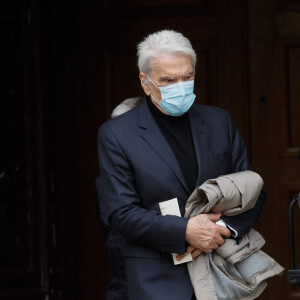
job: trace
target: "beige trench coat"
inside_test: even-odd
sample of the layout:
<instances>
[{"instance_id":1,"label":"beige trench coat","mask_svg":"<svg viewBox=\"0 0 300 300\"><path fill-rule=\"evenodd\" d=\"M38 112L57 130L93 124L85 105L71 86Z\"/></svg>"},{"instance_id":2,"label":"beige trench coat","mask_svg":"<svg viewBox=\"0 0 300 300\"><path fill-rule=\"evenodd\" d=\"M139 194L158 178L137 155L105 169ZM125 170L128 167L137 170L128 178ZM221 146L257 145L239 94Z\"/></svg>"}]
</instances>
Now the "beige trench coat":
<instances>
[{"instance_id":1,"label":"beige trench coat","mask_svg":"<svg viewBox=\"0 0 300 300\"><path fill-rule=\"evenodd\" d=\"M224 244L210 254L203 253L197 258L187 265L197 300L224 300L255 299L261 294L267 285L266 279L282 273L284 269L270 257L259 249L266 243L262 236L252 228L238 243L233 239L226 239ZM222 176L209 180L195 190L187 201L186 208L185 217L189 218L199 214L212 212L230 216L242 213L250 209L254 206L262 188L263 182L261 178L257 173L250 171L246 171Z\"/></svg>"}]
</instances>

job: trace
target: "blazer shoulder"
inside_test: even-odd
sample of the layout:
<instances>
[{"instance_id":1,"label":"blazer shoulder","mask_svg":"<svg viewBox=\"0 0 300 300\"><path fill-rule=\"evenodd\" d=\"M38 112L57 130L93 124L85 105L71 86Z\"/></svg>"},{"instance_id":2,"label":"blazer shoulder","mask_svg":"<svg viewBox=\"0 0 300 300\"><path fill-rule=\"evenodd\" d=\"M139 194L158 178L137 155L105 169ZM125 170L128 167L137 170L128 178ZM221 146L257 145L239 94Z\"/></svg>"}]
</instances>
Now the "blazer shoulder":
<instances>
[{"instance_id":1,"label":"blazer shoulder","mask_svg":"<svg viewBox=\"0 0 300 300\"><path fill-rule=\"evenodd\" d=\"M103 123L100 127L108 127L112 129L112 130L116 128L126 126L124 127L129 126L134 123L136 124L137 116L137 107L136 107L132 109L131 110L124 113L123 114L112 119L110 119Z\"/></svg>"},{"instance_id":2,"label":"blazer shoulder","mask_svg":"<svg viewBox=\"0 0 300 300\"><path fill-rule=\"evenodd\" d=\"M201 111L213 113L229 113L224 109L216 106L206 105L198 104L194 104L193 106L197 111Z\"/></svg>"},{"instance_id":3,"label":"blazer shoulder","mask_svg":"<svg viewBox=\"0 0 300 300\"><path fill-rule=\"evenodd\" d=\"M105 136L113 134L116 138L122 140L125 138L130 139L130 136L137 132L138 126L137 127L138 122L138 117L137 108L133 108L133 109L119 116L109 120L103 123L100 127L98 133L98 137Z\"/></svg>"},{"instance_id":4,"label":"blazer shoulder","mask_svg":"<svg viewBox=\"0 0 300 300\"><path fill-rule=\"evenodd\" d=\"M193 108L197 114L202 115L200 116L204 119L221 118L226 118L229 116L229 112L222 108L214 106L204 105L197 104L193 105Z\"/></svg>"}]
</instances>

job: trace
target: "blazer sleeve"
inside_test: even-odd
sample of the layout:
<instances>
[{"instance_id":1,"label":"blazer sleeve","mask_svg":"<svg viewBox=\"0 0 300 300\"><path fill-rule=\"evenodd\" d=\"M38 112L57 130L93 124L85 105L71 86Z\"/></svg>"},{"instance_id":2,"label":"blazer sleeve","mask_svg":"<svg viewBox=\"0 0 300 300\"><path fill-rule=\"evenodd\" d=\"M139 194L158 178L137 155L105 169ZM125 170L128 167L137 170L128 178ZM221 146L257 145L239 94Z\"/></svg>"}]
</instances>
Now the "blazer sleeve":
<instances>
[{"instance_id":1,"label":"blazer sleeve","mask_svg":"<svg viewBox=\"0 0 300 300\"><path fill-rule=\"evenodd\" d=\"M233 238L239 239L250 230L258 219L261 214L265 201L265 194L262 190L254 207L248 211L238 215L234 216L222 216L222 220L230 227L235 230L238 235ZM228 113L228 117L227 117L231 143L231 160L233 169L233 173L242 171L247 170L252 170L252 169L248 161L246 147L242 139L239 134L238 130L235 124Z\"/></svg>"},{"instance_id":2,"label":"blazer sleeve","mask_svg":"<svg viewBox=\"0 0 300 300\"><path fill-rule=\"evenodd\" d=\"M135 178L132 164L128 160L115 135L111 128L106 123L99 128L98 143L98 147L99 163L103 188L103 196L106 202L109 218L109 222L112 228L133 242L165 252L169 252L184 253L186 250L185 235L188 219L168 215L164 217L156 211L147 209L141 206L140 198L135 187Z\"/></svg>"}]
</instances>

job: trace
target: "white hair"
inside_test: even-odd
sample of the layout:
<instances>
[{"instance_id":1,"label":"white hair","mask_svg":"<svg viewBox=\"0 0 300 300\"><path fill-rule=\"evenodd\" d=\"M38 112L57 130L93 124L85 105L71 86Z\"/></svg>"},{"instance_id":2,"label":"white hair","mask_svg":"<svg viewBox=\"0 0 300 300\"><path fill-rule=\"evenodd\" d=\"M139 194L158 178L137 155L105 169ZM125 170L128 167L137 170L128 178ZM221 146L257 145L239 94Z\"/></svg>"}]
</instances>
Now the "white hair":
<instances>
[{"instance_id":1,"label":"white hair","mask_svg":"<svg viewBox=\"0 0 300 300\"><path fill-rule=\"evenodd\" d=\"M159 57L163 55L170 54L179 54L188 55L191 59L192 65L195 72L196 58L196 54L189 40L180 33L172 30L162 30L149 35L141 42L137 45L138 53L137 52L138 59L138 63L139 71L149 75L153 58Z\"/></svg>"},{"instance_id":2,"label":"white hair","mask_svg":"<svg viewBox=\"0 0 300 300\"><path fill-rule=\"evenodd\" d=\"M114 118L121 115L126 112L139 105L143 99L139 97L134 97L136 98L130 98L126 99L120 103L120 104L116 106L112 112L111 117L112 118Z\"/></svg>"}]
</instances>

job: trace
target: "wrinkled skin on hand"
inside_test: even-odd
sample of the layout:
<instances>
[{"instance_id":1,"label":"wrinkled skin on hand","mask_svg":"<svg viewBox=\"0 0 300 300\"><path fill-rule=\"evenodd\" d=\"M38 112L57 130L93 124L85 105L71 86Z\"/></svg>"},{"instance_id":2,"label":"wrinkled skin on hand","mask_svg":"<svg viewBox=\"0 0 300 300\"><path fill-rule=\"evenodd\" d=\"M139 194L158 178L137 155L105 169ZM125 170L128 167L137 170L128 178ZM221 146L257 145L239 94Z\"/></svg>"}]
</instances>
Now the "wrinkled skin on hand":
<instances>
[{"instance_id":1,"label":"wrinkled skin on hand","mask_svg":"<svg viewBox=\"0 0 300 300\"><path fill-rule=\"evenodd\" d=\"M200 214L200 215L190 218L187 225L186 234L186 241L188 242L189 246L186 253L180 254L175 259L180 260L189 253L193 254L192 255L193 259L199 256L203 252L208 253L212 252L212 250L217 248L224 243L224 237L230 237L231 234L229 229L218 225L214 223L219 220L222 214Z\"/></svg>"}]
</instances>

